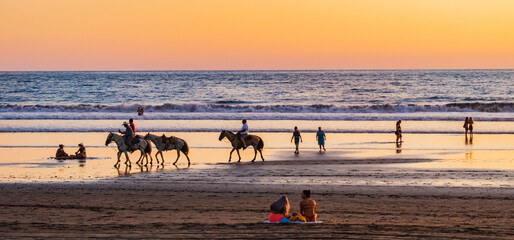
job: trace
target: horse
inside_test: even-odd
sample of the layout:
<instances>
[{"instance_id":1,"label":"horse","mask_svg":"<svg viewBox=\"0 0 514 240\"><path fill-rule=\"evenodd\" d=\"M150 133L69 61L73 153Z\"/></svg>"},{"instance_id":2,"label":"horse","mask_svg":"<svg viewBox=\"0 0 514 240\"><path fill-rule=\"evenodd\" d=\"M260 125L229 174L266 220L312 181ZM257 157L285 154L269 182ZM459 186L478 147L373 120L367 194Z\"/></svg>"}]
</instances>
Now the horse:
<instances>
[{"instance_id":1,"label":"horse","mask_svg":"<svg viewBox=\"0 0 514 240\"><path fill-rule=\"evenodd\" d=\"M225 130L222 130L219 137L219 141L221 141L225 136L231 143L233 148L230 153L229 161L227 162L231 162L231 157L234 150L236 150L239 158L238 162L242 161L241 160L241 157L239 151L243 146L243 144L240 138L240 135L236 135L235 133ZM257 154L257 150L260 153L262 161L264 161L263 154L262 156L262 152L264 145L263 140L259 137L255 135L248 135L246 141L247 146L253 146L255 155L254 156L253 160L251 162L255 161Z\"/></svg>"},{"instance_id":2,"label":"horse","mask_svg":"<svg viewBox=\"0 0 514 240\"><path fill-rule=\"evenodd\" d=\"M189 148L187 142L183 139L171 136L172 140L171 139L171 143L168 147L163 141L163 137L154 135L153 135L149 133L145 135L144 139L152 141L156 147L158 151L155 155L157 162L158 163L159 163L158 158L158 154L160 153L162 161L161 165L164 166L164 160L162 152L164 151L171 150L176 150L177 152L177 156L176 160L173 164L175 166L180 156L180 152L183 152L186 157L188 161L188 166L190 166L190 160L188 156L189 150Z\"/></svg>"},{"instance_id":3,"label":"horse","mask_svg":"<svg viewBox=\"0 0 514 240\"><path fill-rule=\"evenodd\" d=\"M127 152L129 152L128 148L128 146L125 142L123 136L110 132L108 136L107 137L105 144L107 147L113 140L117 145L118 149L117 158L117 163L113 166L115 167L119 166L120 161L120 157L122 153L125 153L126 159L125 164L129 163L128 166L131 167L131 163ZM151 144L149 141L145 140L144 141L140 141L136 144L134 144L134 147L141 152L141 155L136 163L137 165L141 160L141 164L143 163L142 158L146 156L146 162L145 166L149 165L148 164L148 155L150 156L151 162L152 164L153 160L151 154ZM133 153L135 150L133 150L129 153Z\"/></svg>"}]
</instances>

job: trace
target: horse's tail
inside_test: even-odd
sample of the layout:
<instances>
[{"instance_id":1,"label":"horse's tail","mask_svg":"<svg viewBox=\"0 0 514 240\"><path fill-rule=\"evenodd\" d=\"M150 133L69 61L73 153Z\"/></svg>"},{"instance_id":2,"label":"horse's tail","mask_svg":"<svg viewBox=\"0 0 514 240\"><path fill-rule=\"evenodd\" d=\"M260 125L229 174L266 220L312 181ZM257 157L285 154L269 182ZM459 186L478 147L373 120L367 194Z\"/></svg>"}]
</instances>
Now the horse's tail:
<instances>
[{"instance_id":1,"label":"horse's tail","mask_svg":"<svg viewBox=\"0 0 514 240\"><path fill-rule=\"evenodd\" d=\"M183 140L184 144L181 149L181 150L184 154L188 155L189 151L189 149L188 145L186 141L184 141Z\"/></svg>"},{"instance_id":2,"label":"horse's tail","mask_svg":"<svg viewBox=\"0 0 514 240\"><path fill-rule=\"evenodd\" d=\"M257 146L257 149L260 149L262 152L262 150L264 146L264 144L262 138L260 138Z\"/></svg>"},{"instance_id":3,"label":"horse's tail","mask_svg":"<svg viewBox=\"0 0 514 240\"><path fill-rule=\"evenodd\" d=\"M151 142L147 140L145 140L147 143L145 150L145 153L151 153L151 148L152 150L151 143Z\"/></svg>"}]
</instances>

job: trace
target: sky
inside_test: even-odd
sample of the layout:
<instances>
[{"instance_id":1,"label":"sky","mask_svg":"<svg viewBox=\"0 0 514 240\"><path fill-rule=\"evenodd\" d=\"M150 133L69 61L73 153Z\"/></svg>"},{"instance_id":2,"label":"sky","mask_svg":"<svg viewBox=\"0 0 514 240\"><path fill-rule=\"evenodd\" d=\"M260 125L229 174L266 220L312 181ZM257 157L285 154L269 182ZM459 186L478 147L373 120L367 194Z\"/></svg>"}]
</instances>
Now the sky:
<instances>
[{"instance_id":1,"label":"sky","mask_svg":"<svg viewBox=\"0 0 514 240\"><path fill-rule=\"evenodd\" d=\"M0 0L0 71L22 71L115 70L255 70L342 69L514 69L514 1L508 0L332 0L272 0L247 1L243 0L140 0Z\"/></svg>"}]
</instances>

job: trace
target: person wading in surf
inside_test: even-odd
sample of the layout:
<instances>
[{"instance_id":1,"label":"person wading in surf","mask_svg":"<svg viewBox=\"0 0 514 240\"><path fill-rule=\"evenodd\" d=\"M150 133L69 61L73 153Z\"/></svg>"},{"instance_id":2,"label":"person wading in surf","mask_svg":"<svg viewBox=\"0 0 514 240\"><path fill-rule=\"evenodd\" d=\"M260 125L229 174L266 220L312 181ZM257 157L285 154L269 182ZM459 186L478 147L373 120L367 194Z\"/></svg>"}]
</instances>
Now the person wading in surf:
<instances>
[{"instance_id":1,"label":"person wading in surf","mask_svg":"<svg viewBox=\"0 0 514 240\"><path fill-rule=\"evenodd\" d=\"M240 134L240 138L243 143L243 150L247 148L245 141L245 139L249 132L248 124L246 119L243 119L242 122L243 125L242 128L236 133Z\"/></svg>"}]
</instances>

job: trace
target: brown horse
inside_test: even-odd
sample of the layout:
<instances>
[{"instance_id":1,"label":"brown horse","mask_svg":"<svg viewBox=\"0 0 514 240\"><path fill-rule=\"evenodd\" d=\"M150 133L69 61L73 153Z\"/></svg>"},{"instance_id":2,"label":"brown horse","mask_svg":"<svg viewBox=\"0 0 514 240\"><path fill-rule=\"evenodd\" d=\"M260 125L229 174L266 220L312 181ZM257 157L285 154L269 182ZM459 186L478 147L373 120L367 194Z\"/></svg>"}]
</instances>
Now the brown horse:
<instances>
[{"instance_id":1,"label":"brown horse","mask_svg":"<svg viewBox=\"0 0 514 240\"><path fill-rule=\"evenodd\" d=\"M238 162L242 161L240 155L239 151L243 146L243 144L240 138L240 136L232 132L224 130L222 130L219 137L219 141L221 141L225 136L231 143L233 148L230 153L229 162L231 162L231 157L234 150L236 150L239 158ZM264 161L263 154L262 156L262 152L264 145L263 140L259 137L255 135L248 135L245 141L248 147L249 146L251 145L254 149L254 153L255 153L253 160L251 162L255 161L257 154L257 150L260 153L262 161Z\"/></svg>"}]
</instances>

